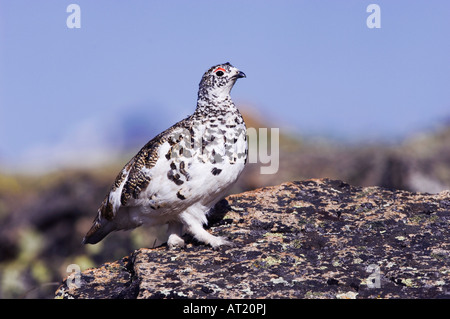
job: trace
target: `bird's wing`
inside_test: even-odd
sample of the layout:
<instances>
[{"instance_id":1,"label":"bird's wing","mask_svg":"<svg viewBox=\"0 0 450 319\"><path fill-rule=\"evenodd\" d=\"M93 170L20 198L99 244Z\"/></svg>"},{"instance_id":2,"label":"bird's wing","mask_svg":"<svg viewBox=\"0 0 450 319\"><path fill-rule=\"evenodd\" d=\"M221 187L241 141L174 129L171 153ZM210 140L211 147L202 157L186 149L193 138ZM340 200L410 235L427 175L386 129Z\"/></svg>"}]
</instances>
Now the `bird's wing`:
<instances>
[{"instance_id":1,"label":"bird's wing","mask_svg":"<svg viewBox=\"0 0 450 319\"><path fill-rule=\"evenodd\" d=\"M161 155L160 150L160 146L167 142L171 147L176 147L181 140L180 136L180 132L185 132L189 127L189 117L177 123L151 140L127 163L117 177L109 192L98 209L98 213L91 228L83 239L83 243L95 243L99 241L109 233L114 230L132 228L138 226L129 221L120 218L127 216L118 216L119 208L126 206L133 206L138 203L143 191L147 188L151 181L150 170L156 163ZM118 219L121 219L120 223Z\"/></svg>"},{"instance_id":2,"label":"bird's wing","mask_svg":"<svg viewBox=\"0 0 450 319\"><path fill-rule=\"evenodd\" d=\"M116 178L110 192L107 196L99 209L102 216L109 220L115 217L116 214L121 206L133 206L134 200L139 199L141 192L145 190L151 181L151 177L148 172L157 162L160 154L158 154L160 146L167 142L169 143L171 147L175 147L180 141L177 137L179 133L186 130L186 119L177 123L170 128L156 136L145 145L125 166L121 172Z\"/></svg>"}]
</instances>

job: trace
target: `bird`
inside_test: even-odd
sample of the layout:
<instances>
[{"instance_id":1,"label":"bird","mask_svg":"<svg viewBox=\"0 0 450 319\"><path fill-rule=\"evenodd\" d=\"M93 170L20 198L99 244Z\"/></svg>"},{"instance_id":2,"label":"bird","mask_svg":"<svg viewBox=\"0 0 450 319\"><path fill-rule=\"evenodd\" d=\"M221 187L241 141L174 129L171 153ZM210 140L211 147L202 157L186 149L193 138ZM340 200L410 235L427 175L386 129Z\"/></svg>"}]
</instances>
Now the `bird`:
<instances>
[{"instance_id":1,"label":"bird","mask_svg":"<svg viewBox=\"0 0 450 319\"><path fill-rule=\"evenodd\" d=\"M203 75L200 81L196 108L193 114L178 122L149 141L120 171L100 206L91 227L83 239L82 244L96 244L113 231L134 229L142 225L157 226L167 225L167 245L170 249L181 248L186 245L182 235L187 232L198 241L214 248L234 245L226 238L210 234L204 227L207 223L207 217L216 203L227 193L243 171L247 161L248 149L246 125L240 112L230 97L230 92L238 78L246 78L246 74L228 62L210 67Z\"/></svg>"}]
</instances>

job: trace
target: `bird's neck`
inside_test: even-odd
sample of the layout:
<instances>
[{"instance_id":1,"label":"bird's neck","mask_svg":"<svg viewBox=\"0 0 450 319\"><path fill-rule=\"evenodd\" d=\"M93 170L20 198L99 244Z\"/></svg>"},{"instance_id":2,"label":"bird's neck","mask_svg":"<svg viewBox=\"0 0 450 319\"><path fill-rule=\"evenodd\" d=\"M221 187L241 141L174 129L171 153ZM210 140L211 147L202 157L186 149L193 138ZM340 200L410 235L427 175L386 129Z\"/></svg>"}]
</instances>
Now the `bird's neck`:
<instances>
[{"instance_id":1,"label":"bird's neck","mask_svg":"<svg viewBox=\"0 0 450 319\"><path fill-rule=\"evenodd\" d=\"M207 114L211 114L224 113L231 112L236 109L236 108L229 94L220 95L208 94L199 94L197 103L196 113L200 113L203 115Z\"/></svg>"}]
</instances>

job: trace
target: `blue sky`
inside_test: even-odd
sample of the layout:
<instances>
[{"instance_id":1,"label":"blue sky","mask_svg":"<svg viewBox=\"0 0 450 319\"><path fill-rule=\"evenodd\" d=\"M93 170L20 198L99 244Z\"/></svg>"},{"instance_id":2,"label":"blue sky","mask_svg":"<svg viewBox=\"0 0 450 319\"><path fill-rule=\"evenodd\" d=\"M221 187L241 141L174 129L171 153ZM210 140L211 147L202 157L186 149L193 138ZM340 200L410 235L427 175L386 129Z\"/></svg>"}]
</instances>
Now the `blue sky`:
<instances>
[{"instance_id":1,"label":"blue sky","mask_svg":"<svg viewBox=\"0 0 450 319\"><path fill-rule=\"evenodd\" d=\"M195 108L198 84L204 71L212 65L228 61L246 73L248 78L239 80L231 94L237 105L250 105L280 129L310 136L325 136L349 141L375 139L391 141L431 127L450 118L450 1L330 1L197 1L126 1L0 0L0 168L22 168L27 166L84 161L89 151L100 162L124 145L126 139L143 132L152 136L193 112ZM81 7L81 29L68 29L66 7L73 2ZM366 7L373 2L381 7L381 29L368 29ZM123 131L124 121L130 127Z\"/></svg>"}]
</instances>

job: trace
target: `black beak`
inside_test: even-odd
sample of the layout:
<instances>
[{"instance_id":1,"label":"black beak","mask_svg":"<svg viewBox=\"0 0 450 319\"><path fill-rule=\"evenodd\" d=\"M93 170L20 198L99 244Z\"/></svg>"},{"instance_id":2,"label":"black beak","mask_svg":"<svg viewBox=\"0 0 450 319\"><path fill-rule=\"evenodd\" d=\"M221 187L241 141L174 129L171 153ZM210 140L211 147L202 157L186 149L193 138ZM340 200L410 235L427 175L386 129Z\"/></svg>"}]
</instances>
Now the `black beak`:
<instances>
[{"instance_id":1,"label":"black beak","mask_svg":"<svg viewBox=\"0 0 450 319\"><path fill-rule=\"evenodd\" d=\"M245 78L246 76L244 72L240 71L239 72L236 76L236 78Z\"/></svg>"}]
</instances>

